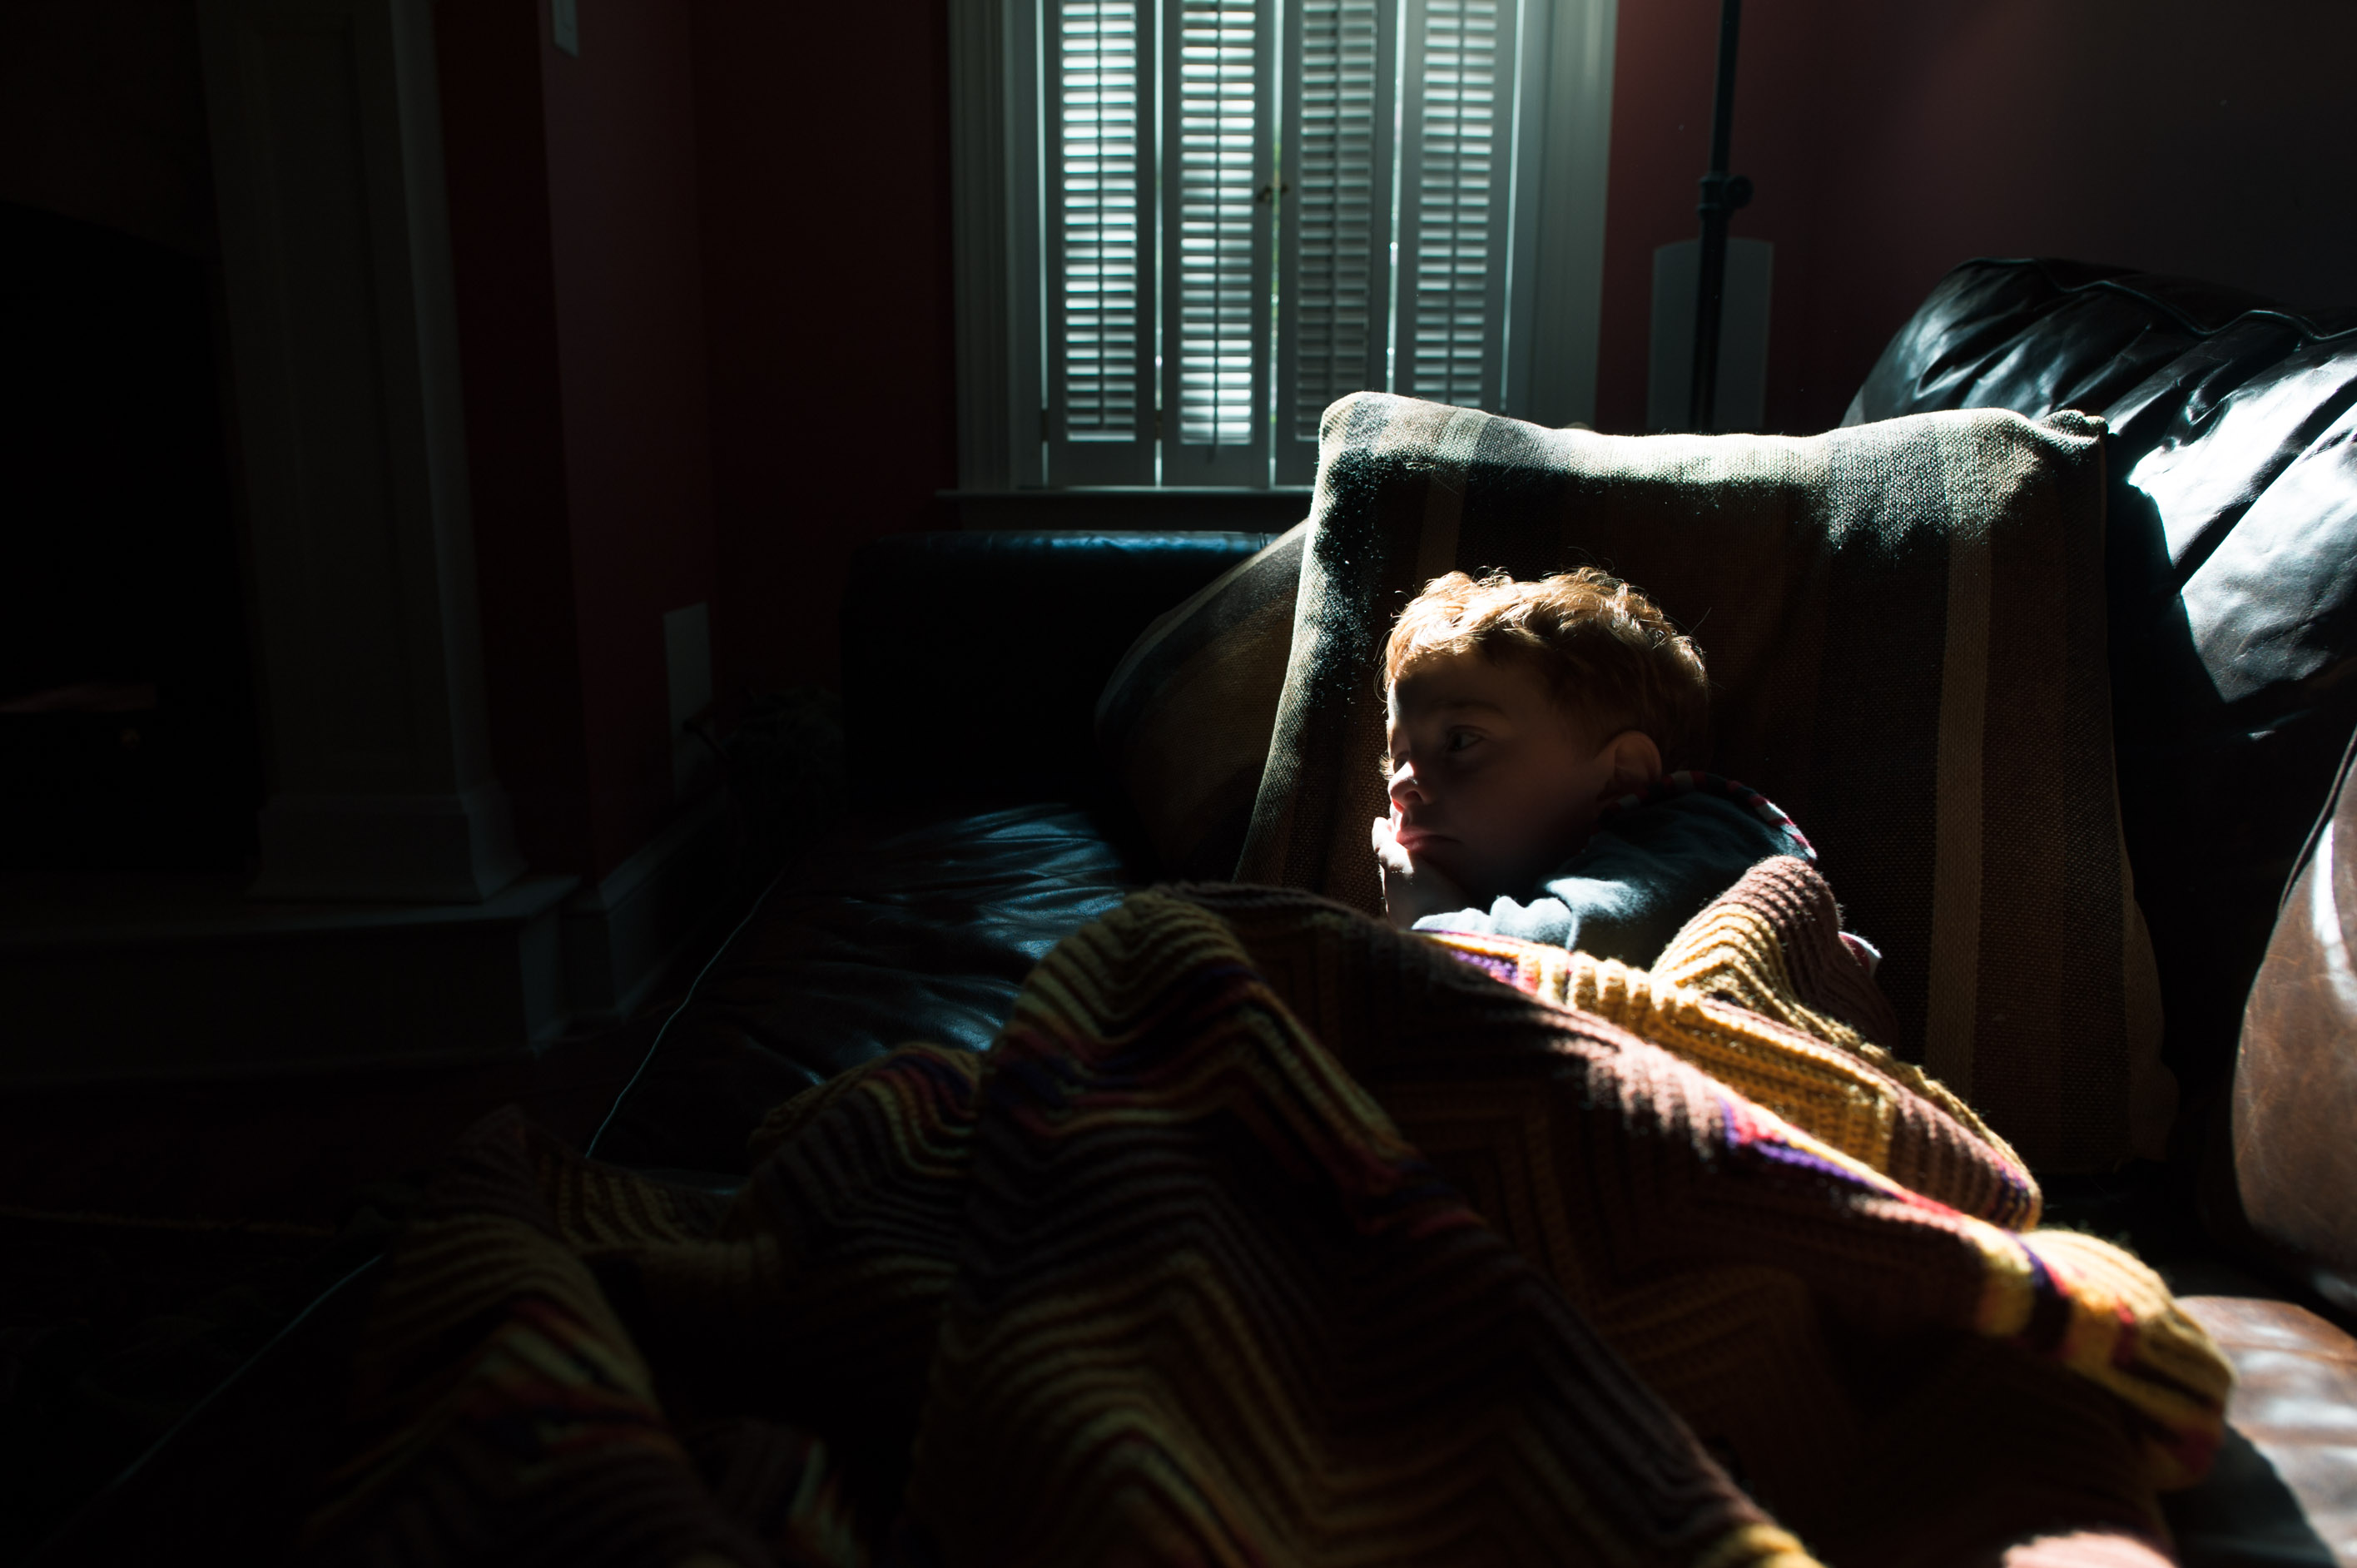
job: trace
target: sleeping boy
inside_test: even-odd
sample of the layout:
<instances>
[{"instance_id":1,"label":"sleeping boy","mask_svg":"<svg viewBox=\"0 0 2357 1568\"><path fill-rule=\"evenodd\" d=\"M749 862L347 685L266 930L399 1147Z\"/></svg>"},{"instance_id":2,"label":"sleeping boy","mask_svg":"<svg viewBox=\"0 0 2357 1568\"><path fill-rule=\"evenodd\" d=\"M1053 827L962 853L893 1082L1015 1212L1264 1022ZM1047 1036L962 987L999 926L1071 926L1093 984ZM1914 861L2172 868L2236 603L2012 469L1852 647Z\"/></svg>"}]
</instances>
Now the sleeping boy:
<instances>
[{"instance_id":1,"label":"sleeping boy","mask_svg":"<svg viewBox=\"0 0 2357 1568\"><path fill-rule=\"evenodd\" d=\"M1701 652L1641 591L1594 568L1586 568L1534 581L1454 573L1432 581L1398 618L1385 649L1390 814L1372 824L1388 917L1398 927L1528 939L1649 968L1681 927L1763 858L1815 855L1791 819L1753 790L1693 768L1707 735L1708 685Z\"/></svg>"}]
</instances>

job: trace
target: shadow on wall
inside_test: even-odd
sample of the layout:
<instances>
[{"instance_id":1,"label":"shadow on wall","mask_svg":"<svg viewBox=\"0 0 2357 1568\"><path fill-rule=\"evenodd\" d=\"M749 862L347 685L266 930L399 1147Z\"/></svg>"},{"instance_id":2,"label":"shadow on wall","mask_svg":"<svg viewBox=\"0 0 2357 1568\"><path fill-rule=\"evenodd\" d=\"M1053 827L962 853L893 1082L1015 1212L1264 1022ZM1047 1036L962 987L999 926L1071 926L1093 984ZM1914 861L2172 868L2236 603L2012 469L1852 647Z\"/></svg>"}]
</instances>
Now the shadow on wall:
<instances>
[{"instance_id":1,"label":"shadow on wall","mask_svg":"<svg viewBox=\"0 0 2357 1568\"><path fill-rule=\"evenodd\" d=\"M838 611L855 549L878 534L957 526L935 494L957 483L946 0L894 0L835 8L694 0L697 135L718 556L714 622L722 686L782 690L802 680L838 681ZM840 62L800 70L792 92L777 90L781 62Z\"/></svg>"}]
</instances>

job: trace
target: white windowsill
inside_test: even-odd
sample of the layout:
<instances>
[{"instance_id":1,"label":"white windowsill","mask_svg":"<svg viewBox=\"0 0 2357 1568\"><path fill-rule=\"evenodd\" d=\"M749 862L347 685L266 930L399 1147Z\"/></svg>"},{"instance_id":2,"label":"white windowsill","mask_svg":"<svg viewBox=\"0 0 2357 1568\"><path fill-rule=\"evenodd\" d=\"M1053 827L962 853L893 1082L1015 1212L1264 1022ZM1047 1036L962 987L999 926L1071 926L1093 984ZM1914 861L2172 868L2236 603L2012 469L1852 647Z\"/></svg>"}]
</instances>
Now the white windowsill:
<instances>
[{"instance_id":1,"label":"white windowsill","mask_svg":"<svg viewBox=\"0 0 2357 1568\"><path fill-rule=\"evenodd\" d=\"M942 490L937 497L951 507L963 530L1082 530L1094 532L1240 532L1273 534L1283 532L1308 515L1313 488L1173 487L1078 487L1063 489L982 489Z\"/></svg>"}]
</instances>

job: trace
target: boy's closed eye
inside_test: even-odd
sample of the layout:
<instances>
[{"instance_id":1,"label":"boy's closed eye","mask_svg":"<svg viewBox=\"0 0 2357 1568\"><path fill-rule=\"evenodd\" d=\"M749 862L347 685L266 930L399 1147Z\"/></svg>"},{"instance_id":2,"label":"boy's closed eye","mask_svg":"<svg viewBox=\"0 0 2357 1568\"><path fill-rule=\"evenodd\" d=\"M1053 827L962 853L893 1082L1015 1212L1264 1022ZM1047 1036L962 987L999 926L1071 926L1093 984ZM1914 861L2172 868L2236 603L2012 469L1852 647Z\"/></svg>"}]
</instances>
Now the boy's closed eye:
<instances>
[{"instance_id":1,"label":"boy's closed eye","mask_svg":"<svg viewBox=\"0 0 2357 1568\"><path fill-rule=\"evenodd\" d=\"M1440 749L1444 755L1462 752L1486 738L1480 732L1468 729L1450 730L1443 739ZM1403 760L1387 750L1377 758L1379 773L1387 779L1398 772Z\"/></svg>"}]
</instances>

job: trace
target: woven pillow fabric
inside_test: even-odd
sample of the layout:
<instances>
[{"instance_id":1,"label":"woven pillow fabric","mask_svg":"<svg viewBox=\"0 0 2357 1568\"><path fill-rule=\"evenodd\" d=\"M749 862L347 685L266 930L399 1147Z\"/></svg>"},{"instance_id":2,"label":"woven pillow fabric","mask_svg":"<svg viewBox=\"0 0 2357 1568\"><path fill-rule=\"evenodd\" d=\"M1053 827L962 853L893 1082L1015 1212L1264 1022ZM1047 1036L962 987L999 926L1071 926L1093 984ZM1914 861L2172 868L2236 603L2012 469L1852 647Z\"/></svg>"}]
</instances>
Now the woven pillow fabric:
<instances>
[{"instance_id":1,"label":"woven pillow fabric","mask_svg":"<svg viewBox=\"0 0 2357 1568\"><path fill-rule=\"evenodd\" d=\"M1704 646L1713 683L1713 768L1762 790L1802 823L1855 929L1887 955L1878 977L1900 1017L1899 1049L1964 1098L2037 1169L2106 1169L2132 1154L2158 1155L2174 1106L2174 1083L2159 1062L2157 983L2122 844L2113 766L2103 572L2104 494L2100 421L2064 412L2036 424L2000 410L1927 414L1808 436L1620 436L1549 430L1462 409L1361 392L1329 409L1283 692L1238 880L1311 888L1370 911L1381 903L1366 825L1385 805L1372 762L1383 744L1380 645L1399 608L1425 581L1454 568L1528 577L1594 563L1641 586Z\"/></svg>"},{"instance_id":2,"label":"woven pillow fabric","mask_svg":"<svg viewBox=\"0 0 2357 1568\"><path fill-rule=\"evenodd\" d=\"M1100 697L1096 719L1099 744L1138 811L1166 872L1183 879L1225 881L1234 875L1268 750L1289 649L1300 563L1308 526L1305 521L1151 623L1117 666Z\"/></svg>"}]
</instances>

